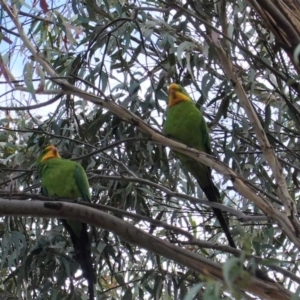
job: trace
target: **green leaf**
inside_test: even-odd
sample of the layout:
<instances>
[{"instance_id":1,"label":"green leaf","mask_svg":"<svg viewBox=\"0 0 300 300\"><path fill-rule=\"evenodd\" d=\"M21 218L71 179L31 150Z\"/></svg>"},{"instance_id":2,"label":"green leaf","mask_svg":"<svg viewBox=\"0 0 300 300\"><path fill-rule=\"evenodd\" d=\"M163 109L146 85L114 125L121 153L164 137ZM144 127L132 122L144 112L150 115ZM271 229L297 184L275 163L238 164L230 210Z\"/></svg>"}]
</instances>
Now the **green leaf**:
<instances>
[{"instance_id":1,"label":"green leaf","mask_svg":"<svg viewBox=\"0 0 300 300\"><path fill-rule=\"evenodd\" d=\"M28 91L31 95L35 102L36 103L37 103L36 94L35 96L35 91L32 80L33 80L33 62L27 62L24 67L23 73L24 75L24 80L26 87Z\"/></svg>"},{"instance_id":2,"label":"green leaf","mask_svg":"<svg viewBox=\"0 0 300 300\"><path fill-rule=\"evenodd\" d=\"M199 283L195 285L194 285L184 297L183 300L193 300L196 295L203 287L203 283Z\"/></svg>"}]
</instances>

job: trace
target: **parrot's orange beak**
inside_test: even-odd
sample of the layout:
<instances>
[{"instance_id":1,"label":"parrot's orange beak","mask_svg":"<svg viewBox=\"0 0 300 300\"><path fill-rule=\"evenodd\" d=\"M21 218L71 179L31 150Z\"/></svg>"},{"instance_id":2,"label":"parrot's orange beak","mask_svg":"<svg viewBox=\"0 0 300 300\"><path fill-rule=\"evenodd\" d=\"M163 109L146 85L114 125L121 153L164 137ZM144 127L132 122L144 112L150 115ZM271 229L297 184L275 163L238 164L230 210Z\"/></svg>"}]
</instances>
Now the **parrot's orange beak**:
<instances>
[{"instance_id":1,"label":"parrot's orange beak","mask_svg":"<svg viewBox=\"0 0 300 300\"><path fill-rule=\"evenodd\" d=\"M174 84L170 84L172 85L169 85L168 90L168 94L172 97L174 98L176 95L176 87L175 89Z\"/></svg>"},{"instance_id":2,"label":"parrot's orange beak","mask_svg":"<svg viewBox=\"0 0 300 300\"><path fill-rule=\"evenodd\" d=\"M60 156L56 147L52 145L49 146L45 148L46 153L43 157L41 161L42 161L52 158L61 158L61 156Z\"/></svg>"},{"instance_id":3,"label":"parrot's orange beak","mask_svg":"<svg viewBox=\"0 0 300 300\"><path fill-rule=\"evenodd\" d=\"M170 107L176 104L177 103L176 98L177 100L177 90L175 84L171 84L171 86L170 84L168 88L169 102L169 107Z\"/></svg>"},{"instance_id":4,"label":"parrot's orange beak","mask_svg":"<svg viewBox=\"0 0 300 300\"><path fill-rule=\"evenodd\" d=\"M52 146L52 151L54 156L56 157L60 157L59 152L58 154L58 149L56 147Z\"/></svg>"},{"instance_id":5,"label":"parrot's orange beak","mask_svg":"<svg viewBox=\"0 0 300 300\"><path fill-rule=\"evenodd\" d=\"M175 97L176 93L176 90L172 88L169 88L168 91L169 95L173 97Z\"/></svg>"}]
</instances>

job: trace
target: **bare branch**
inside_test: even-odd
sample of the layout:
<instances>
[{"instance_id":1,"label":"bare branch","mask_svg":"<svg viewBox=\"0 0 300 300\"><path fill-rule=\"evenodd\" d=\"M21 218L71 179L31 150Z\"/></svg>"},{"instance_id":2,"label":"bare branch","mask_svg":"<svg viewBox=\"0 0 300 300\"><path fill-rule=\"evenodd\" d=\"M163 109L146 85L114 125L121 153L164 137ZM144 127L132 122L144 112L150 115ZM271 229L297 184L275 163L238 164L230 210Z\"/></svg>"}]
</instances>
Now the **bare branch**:
<instances>
[{"instance_id":1,"label":"bare branch","mask_svg":"<svg viewBox=\"0 0 300 300\"><path fill-rule=\"evenodd\" d=\"M271 145L270 144L265 132L257 115L250 101L247 96L245 91L241 83L234 72L233 66L231 62L228 58L223 48L218 45L214 45L218 54L225 73L232 82L233 87L240 101L248 116L257 138L259 142L265 158L268 162L271 168L274 177L278 186L277 193L278 196L281 200L284 205L285 209L286 219L291 219L291 224L294 228L293 230L296 234L298 237L300 233L300 224L299 220L295 217L297 210L295 202L291 198L289 194L286 182L283 174L283 170ZM207 37L211 45L213 45L213 41Z\"/></svg>"},{"instance_id":2,"label":"bare branch","mask_svg":"<svg viewBox=\"0 0 300 300\"><path fill-rule=\"evenodd\" d=\"M174 192L168 188L164 186L150 181L145 179L135 177L121 176L115 176L97 175L89 178L91 181L94 178L100 178L110 180L119 180L119 181L123 180L127 181L140 183L142 184L151 186L164 192L169 196L175 198L189 200L191 203L204 205L210 207L218 208L223 211L227 212L238 217L239 221L247 222L252 220L253 222L264 221L268 221L268 218L265 216L248 216L242 212L229 207L220 203L211 202L207 200L204 200L184 194L176 192ZM91 172L96 174L100 172L96 170Z\"/></svg>"}]
</instances>

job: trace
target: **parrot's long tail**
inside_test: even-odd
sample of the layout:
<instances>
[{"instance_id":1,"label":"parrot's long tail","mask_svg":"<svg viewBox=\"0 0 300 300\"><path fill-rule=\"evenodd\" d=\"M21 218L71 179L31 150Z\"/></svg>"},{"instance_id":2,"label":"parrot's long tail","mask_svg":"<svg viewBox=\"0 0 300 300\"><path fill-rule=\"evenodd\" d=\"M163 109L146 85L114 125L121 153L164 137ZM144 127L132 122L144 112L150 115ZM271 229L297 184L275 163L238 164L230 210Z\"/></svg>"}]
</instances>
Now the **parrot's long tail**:
<instances>
[{"instance_id":1,"label":"parrot's long tail","mask_svg":"<svg viewBox=\"0 0 300 300\"><path fill-rule=\"evenodd\" d=\"M61 220L64 226L70 235L73 245L75 252L75 259L79 264L83 272L83 275L86 279L88 283L89 300L94 300L94 285L96 282L95 272L93 267L91 253L89 237L87 231L87 225L84 223L81 224L81 233L80 237L76 234L72 228L66 220Z\"/></svg>"},{"instance_id":2,"label":"parrot's long tail","mask_svg":"<svg viewBox=\"0 0 300 300\"><path fill-rule=\"evenodd\" d=\"M212 208L214 213L220 224L226 236L230 246L234 248L236 248L236 246L230 233L228 225L221 210L217 208ZM205 187L201 187L209 201L214 202L220 202L220 196L219 192L217 188L211 180L210 185ZM201 186L200 183L198 184Z\"/></svg>"}]
</instances>

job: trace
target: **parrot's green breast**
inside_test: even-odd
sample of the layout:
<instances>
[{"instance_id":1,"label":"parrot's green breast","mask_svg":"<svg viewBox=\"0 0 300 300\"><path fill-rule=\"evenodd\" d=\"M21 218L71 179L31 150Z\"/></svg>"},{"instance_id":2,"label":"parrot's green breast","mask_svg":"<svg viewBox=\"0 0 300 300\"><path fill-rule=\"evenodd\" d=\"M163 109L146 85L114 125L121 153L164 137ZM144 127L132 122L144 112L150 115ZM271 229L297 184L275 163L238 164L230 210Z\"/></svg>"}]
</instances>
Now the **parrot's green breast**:
<instances>
[{"instance_id":1,"label":"parrot's green breast","mask_svg":"<svg viewBox=\"0 0 300 300\"><path fill-rule=\"evenodd\" d=\"M211 154L209 131L204 118L202 114L192 101L183 101L173 106L169 107L164 125L164 133L174 139L185 144L189 147ZM180 160L184 166L197 180L202 189L211 183L210 174L210 168L196 161L192 158L174 151L174 153Z\"/></svg>"},{"instance_id":2,"label":"parrot's green breast","mask_svg":"<svg viewBox=\"0 0 300 300\"><path fill-rule=\"evenodd\" d=\"M85 171L84 170L81 165L73 161L68 160L60 158L51 158L39 164L38 169L41 180L43 190L49 197L56 196L60 198L65 198L74 199L79 197L86 201L90 201L91 195L90 197L89 186Z\"/></svg>"},{"instance_id":3,"label":"parrot's green breast","mask_svg":"<svg viewBox=\"0 0 300 300\"><path fill-rule=\"evenodd\" d=\"M183 101L167 109L167 115L166 120L164 124L164 133L169 136L185 144L190 147L195 148L201 151L210 152L208 129L205 121L199 109L195 105L192 101Z\"/></svg>"}]
</instances>

